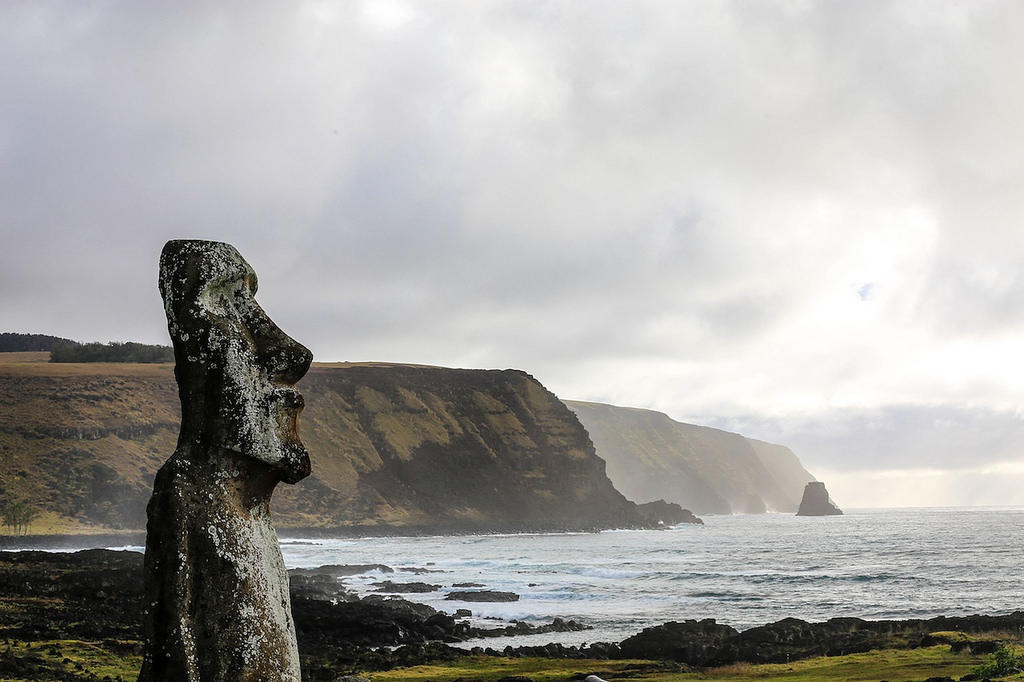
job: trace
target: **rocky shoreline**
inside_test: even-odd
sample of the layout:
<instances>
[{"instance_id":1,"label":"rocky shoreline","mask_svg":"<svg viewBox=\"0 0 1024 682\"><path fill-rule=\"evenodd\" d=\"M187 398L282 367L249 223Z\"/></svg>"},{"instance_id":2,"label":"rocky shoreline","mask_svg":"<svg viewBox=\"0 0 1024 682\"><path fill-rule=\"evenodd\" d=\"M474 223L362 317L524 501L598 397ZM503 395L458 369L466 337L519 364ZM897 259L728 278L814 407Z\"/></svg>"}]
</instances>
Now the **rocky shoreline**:
<instances>
[{"instance_id":1,"label":"rocky shoreline","mask_svg":"<svg viewBox=\"0 0 1024 682\"><path fill-rule=\"evenodd\" d=\"M948 641L953 646L994 649L999 643L1024 631L1024 612L995 616L942 617L922 620L881 621L839 618L816 624L792 618L741 632L712 620L673 622L650 628L617 643L594 643L586 645L501 646L502 637L586 629L581 623L559 619L540 626L518 623L492 628L473 627L465 617L469 609L456 609L452 615L396 595L436 587L428 583L381 582L376 593L361 598L347 591L339 578L379 567L326 566L315 569L297 569L290 572L293 611L304 670L317 673L309 679L333 679L336 674L455 659L469 652L497 656L537 656L560 658L665 660L700 668L743 662L786 662L811 657L854 653L883 648L911 648L944 643L947 632L971 636L969 641ZM95 549L72 552L0 551L0 632L9 645L0 661L0 678L25 672L33 663L19 654L17 643L74 640L104 642L131 656L140 650L143 597L142 555L136 552ZM483 598L510 599L509 594L482 592ZM37 679L79 679L40 675Z\"/></svg>"}]
</instances>

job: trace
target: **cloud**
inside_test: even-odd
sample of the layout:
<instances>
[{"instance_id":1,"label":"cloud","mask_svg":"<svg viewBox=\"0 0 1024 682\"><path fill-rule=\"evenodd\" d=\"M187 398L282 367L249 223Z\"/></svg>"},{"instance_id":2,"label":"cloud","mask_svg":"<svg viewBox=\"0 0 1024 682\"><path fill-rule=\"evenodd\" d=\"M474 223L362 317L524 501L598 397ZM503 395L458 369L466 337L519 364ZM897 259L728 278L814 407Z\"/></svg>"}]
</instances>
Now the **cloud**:
<instances>
[{"instance_id":1,"label":"cloud","mask_svg":"<svg viewBox=\"0 0 1024 682\"><path fill-rule=\"evenodd\" d=\"M778 430L794 414L825 430L841 411L901 413L888 436L921 443L934 428L913 410L959 409L1014 413L1024 385L1016 360L1024 333L1021 121L1024 99L1017 82L1024 55L1014 32L1024 8L1013 2L595 2L253 2L241 7L152 2L125 8L97 0L0 6L0 221L0 315L5 329L93 340L166 340L154 277L162 242L179 236L218 239L234 243L261 274L260 300L277 321L326 360L367 359L526 369L562 396L661 409L679 419L760 420ZM895 453L878 466L921 466L921 457ZM977 458L1009 461L986 440Z\"/></svg>"},{"instance_id":2,"label":"cloud","mask_svg":"<svg viewBox=\"0 0 1024 682\"><path fill-rule=\"evenodd\" d=\"M1019 485L1024 479L1024 416L1021 412L962 405L880 405L874 407L824 410L769 419L759 416L712 420L717 427L787 444L818 479L824 481L834 498L851 507L937 505L942 506L1023 504L1024 496Z\"/></svg>"}]
</instances>

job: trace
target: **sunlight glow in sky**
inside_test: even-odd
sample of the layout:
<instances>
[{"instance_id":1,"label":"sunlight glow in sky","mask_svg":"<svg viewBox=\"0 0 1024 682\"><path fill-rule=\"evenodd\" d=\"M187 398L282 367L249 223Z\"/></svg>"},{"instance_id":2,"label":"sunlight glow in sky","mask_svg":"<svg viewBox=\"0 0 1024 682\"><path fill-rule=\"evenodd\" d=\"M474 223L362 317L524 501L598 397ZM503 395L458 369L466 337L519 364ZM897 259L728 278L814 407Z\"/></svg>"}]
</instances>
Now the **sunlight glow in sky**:
<instances>
[{"instance_id":1,"label":"sunlight glow in sky","mask_svg":"<svg viewBox=\"0 0 1024 682\"><path fill-rule=\"evenodd\" d=\"M1024 91L1018 83L1024 68L1024 5L1013 0L893 2L570 1L488 0L195 3L54 0L0 5L0 325L3 331L51 334L86 341L168 342L156 285L157 256L167 238L207 238L233 243L261 275L260 300L274 319L324 361L369 360L526 370L561 397L646 408L790 446L842 506L1023 504L1024 286Z\"/></svg>"}]
</instances>

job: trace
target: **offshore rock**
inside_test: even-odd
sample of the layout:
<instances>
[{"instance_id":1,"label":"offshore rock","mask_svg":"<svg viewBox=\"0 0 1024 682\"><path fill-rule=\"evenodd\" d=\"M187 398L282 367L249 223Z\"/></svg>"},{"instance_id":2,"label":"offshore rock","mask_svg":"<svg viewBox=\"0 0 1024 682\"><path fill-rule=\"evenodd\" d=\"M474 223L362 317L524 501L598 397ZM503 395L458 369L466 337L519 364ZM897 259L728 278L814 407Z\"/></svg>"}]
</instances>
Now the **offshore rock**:
<instances>
[{"instance_id":1,"label":"offshore rock","mask_svg":"<svg viewBox=\"0 0 1024 682\"><path fill-rule=\"evenodd\" d=\"M484 590L478 591L455 591L449 592L444 599L451 601L482 602L515 602L520 599L519 594L504 591Z\"/></svg>"},{"instance_id":2,"label":"offshore rock","mask_svg":"<svg viewBox=\"0 0 1024 682\"><path fill-rule=\"evenodd\" d=\"M256 303L257 274L232 246L214 241L170 241L161 254L159 283L175 353L175 370L182 416L177 448L157 474L147 512L145 646L140 681L254 680L299 682L301 674L289 596L288 578L269 512L269 501L278 482L296 483L310 473L309 457L299 438L297 420L304 401L293 385L305 374L313 358L309 351L282 332Z\"/></svg>"},{"instance_id":3,"label":"offshore rock","mask_svg":"<svg viewBox=\"0 0 1024 682\"><path fill-rule=\"evenodd\" d=\"M694 524L703 525L704 522L689 510L683 508L677 504L660 499L655 501L636 505L642 516L655 523L661 525Z\"/></svg>"},{"instance_id":4,"label":"offshore rock","mask_svg":"<svg viewBox=\"0 0 1024 682\"><path fill-rule=\"evenodd\" d=\"M814 481L806 484L802 500L796 516L815 516L842 515L843 513L832 501L823 482Z\"/></svg>"}]
</instances>

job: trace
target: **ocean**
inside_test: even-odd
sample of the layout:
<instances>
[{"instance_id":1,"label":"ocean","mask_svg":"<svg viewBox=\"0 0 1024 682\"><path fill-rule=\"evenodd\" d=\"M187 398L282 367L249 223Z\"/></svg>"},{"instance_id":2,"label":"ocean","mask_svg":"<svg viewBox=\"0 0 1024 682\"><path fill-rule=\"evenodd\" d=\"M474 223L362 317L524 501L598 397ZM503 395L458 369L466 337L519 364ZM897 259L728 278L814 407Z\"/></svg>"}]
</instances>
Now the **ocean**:
<instances>
[{"instance_id":1,"label":"ocean","mask_svg":"<svg viewBox=\"0 0 1024 682\"><path fill-rule=\"evenodd\" d=\"M514 620L540 625L557 617L579 621L592 629L486 641L486 646L618 642L646 627L670 621L711 618L741 630L791 617L820 622L838 616L872 619L901 619L978 614L1004 614L1024 609L1024 571L1020 570L1024 541L1024 507L989 508L864 509L832 517L798 517L787 514L706 516L704 525L682 525L659 531L622 530L593 533L446 536L405 538L311 539L281 537L286 566L310 568L327 564L384 564L396 572L373 571L343 579L348 588L362 596L373 592L377 582L426 582L440 587L434 592L401 596L449 613L468 608L476 625L493 628ZM459 582L520 595L517 602L473 603L444 600Z\"/></svg>"}]
</instances>

